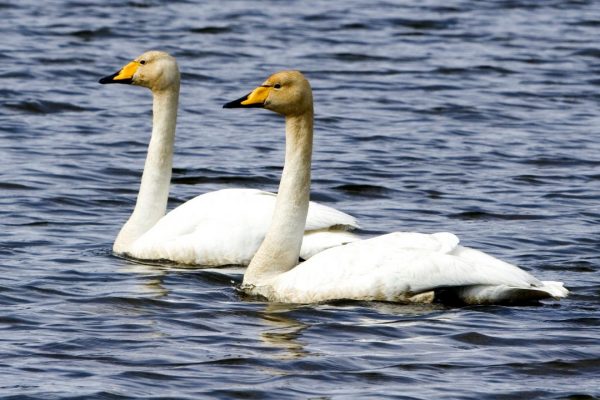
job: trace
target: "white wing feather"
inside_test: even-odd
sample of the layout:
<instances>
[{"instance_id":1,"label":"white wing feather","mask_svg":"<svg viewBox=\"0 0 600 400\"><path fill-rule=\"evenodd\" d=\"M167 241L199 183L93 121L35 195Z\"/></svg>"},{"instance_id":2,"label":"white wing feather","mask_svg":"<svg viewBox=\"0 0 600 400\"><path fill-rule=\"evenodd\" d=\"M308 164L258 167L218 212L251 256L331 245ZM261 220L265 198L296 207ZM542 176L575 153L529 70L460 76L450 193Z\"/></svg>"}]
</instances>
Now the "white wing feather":
<instances>
[{"instance_id":1,"label":"white wing feather","mask_svg":"<svg viewBox=\"0 0 600 400\"><path fill-rule=\"evenodd\" d=\"M414 295L441 288L479 288L469 291L457 291L456 295L466 302L493 302L502 298L501 285L507 290L529 289L545 293L536 297L563 297L568 293L562 286L551 289L528 273L514 266L476 250L460 246L457 237L450 233L425 234L397 232L366 240L358 241L321 252L293 269L274 278L268 286L256 288L256 292L276 301L299 303L310 303L336 299L376 300L389 301L409 301Z\"/></svg>"},{"instance_id":2,"label":"white wing feather","mask_svg":"<svg viewBox=\"0 0 600 400\"><path fill-rule=\"evenodd\" d=\"M200 195L176 208L163 217L159 222L133 244L127 255L137 258L155 260L166 259L186 264L211 266L233 264L247 265L265 236L271 220L276 198L272 193L251 189L225 189ZM306 231L330 230L327 240L320 241L310 240L300 255L305 259L327 248L354 240L357 237L345 231L358 227L355 219L349 215L326 206L310 202Z\"/></svg>"}]
</instances>

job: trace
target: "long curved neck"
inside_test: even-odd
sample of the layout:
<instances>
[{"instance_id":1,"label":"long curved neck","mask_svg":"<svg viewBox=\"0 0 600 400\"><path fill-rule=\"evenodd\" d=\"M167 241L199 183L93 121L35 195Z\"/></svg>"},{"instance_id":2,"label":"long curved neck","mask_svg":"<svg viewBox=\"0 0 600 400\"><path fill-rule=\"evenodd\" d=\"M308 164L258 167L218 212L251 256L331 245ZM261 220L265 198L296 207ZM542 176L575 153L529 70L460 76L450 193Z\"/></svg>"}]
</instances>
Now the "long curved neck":
<instances>
[{"instance_id":1,"label":"long curved neck","mask_svg":"<svg viewBox=\"0 0 600 400\"><path fill-rule=\"evenodd\" d=\"M244 284L260 285L265 280L287 271L297 265L305 227L308 210L310 194L310 177L313 131L313 113L312 109L301 115L295 116L286 116L286 144L285 161L273 216L269 230L264 240L256 254L253 258L244 276Z\"/></svg>"},{"instance_id":2,"label":"long curved neck","mask_svg":"<svg viewBox=\"0 0 600 400\"><path fill-rule=\"evenodd\" d=\"M129 219L120 232L113 247L116 252L126 252L133 242L155 225L157 221L165 215L167 205L172 169L173 152L179 95L179 86L160 91L153 91L153 129L139 191L135 208Z\"/></svg>"}]
</instances>

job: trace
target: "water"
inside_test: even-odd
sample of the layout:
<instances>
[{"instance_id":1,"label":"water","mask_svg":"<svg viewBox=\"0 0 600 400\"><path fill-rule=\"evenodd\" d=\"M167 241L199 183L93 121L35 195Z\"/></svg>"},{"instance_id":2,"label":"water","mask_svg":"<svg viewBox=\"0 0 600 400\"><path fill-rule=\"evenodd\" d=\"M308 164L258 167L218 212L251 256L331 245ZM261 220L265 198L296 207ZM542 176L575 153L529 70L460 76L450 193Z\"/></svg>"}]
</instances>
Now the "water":
<instances>
[{"instance_id":1,"label":"water","mask_svg":"<svg viewBox=\"0 0 600 400\"><path fill-rule=\"evenodd\" d=\"M147 1L123 2L85 1L0 1L0 158L0 395L2 399L392 398L413 399L588 399L600 397L599 259L600 187L600 46L600 3L592 1L395 2L382 0L333 2ZM476 307L406 306L382 303L350 302L297 306L269 304L239 295L240 269L210 270L138 265L111 255L111 243L133 206L150 131L150 93L138 87L98 85L97 81L147 49L165 49L178 58L184 76L170 207L203 192L229 187L276 189L283 157L283 120L267 111L222 111L221 105L248 92L272 72L293 67L304 71L313 84L316 108L313 198L359 217L365 236L394 230L453 231L467 244L519 265L543 279L564 281L573 293L567 300L528 307Z\"/></svg>"}]
</instances>

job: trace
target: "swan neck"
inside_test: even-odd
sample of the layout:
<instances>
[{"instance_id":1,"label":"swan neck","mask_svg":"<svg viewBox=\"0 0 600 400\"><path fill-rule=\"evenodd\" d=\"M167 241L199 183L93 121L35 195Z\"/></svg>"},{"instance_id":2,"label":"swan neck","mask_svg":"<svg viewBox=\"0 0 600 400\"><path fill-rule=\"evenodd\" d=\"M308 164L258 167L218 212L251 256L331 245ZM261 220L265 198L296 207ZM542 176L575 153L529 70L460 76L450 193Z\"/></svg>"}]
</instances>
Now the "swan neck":
<instances>
[{"instance_id":1,"label":"swan neck","mask_svg":"<svg viewBox=\"0 0 600 400\"><path fill-rule=\"evenodd\" d=\"M159 221L166 213L172 169L172 163L179 94L179 86L167 90L153 91L153 123L152 132L135 208L129 220L124 226L118 236L114 247L116 252L126 252L129 246Z\"/></svg>"},{"instance_id":2,"label":"swan neck","mask_svg":"<svg viewBox=\"0 0 600 400\"><path fill-rule=\"evenodd\" d=\"M273 216L270 227L264 240L249 266L244 277L244 284L259 285L266 280L289 270L298 264L300 251L307 217L310 195L311 162L313 138L313 114L312 110L300 115L286 116L286 140L285 161Z\"/></svg>"}]
</instances>

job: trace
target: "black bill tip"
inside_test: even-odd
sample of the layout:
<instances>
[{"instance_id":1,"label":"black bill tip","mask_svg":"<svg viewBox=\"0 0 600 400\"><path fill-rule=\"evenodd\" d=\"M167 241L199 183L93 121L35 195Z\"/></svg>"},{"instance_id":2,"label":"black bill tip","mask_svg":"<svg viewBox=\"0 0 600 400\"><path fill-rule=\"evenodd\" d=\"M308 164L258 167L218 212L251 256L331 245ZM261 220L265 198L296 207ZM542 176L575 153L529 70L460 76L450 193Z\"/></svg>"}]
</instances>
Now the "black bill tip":
<instances>
[{"instance_id":1,"label":"black bill tip","mask_svg":"<svg viewBox=\"0 0 600 400\"><path fill-rule=\"evenodd\" d=\"M241 103L246 100L247 100L248 96L249 95L246 95L238 99L227 103L223 105L223 108L241 108L246 107Z\"/></svg>"},{"instance_id":2,"label":"black bill tip","mask_svg":"<svg viewBox=\"0 0 600 400\"><path fill-rule=\"evenodd\" d=\"M132 83L132 79L123 79L115 80L114 78L118 75L119 75L120 71L119 71L111 75L102 78L97 81L101 84L109 84L113 83L126 84L130 84Z\"/></svg>"},{"instance_id":3,"label":"black bill tip","mask_svg":"<svg viewBox=\"0 0 600 400\"><path fill-rule=\"evenodd\" d=\"M261 103L249 104L242 104L242 102L246 101L248 98L250 94L248 94L236 100L227 103L223 105L223 108L262 108L263 104Z\"/></svg>"}]
</instances>

